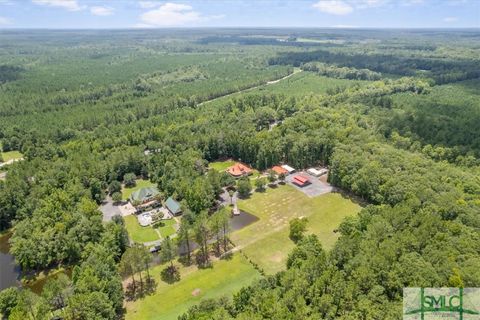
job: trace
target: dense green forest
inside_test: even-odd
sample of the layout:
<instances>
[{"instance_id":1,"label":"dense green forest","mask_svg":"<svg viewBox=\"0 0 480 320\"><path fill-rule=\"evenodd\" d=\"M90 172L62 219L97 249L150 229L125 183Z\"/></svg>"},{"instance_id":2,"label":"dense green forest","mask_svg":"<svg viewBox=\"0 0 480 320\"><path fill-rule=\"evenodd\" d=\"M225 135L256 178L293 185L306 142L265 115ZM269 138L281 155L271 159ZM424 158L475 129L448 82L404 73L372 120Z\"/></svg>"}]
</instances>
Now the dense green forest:
<instances>
[{"instance_id":1,"label":"dense green forest","mask_svg":"<svg viewBox=\"0 0 480 320\"><path fill-rule=\"evenodd\" d=\"M26 159L8 166L6 178L0 181L0 230L12 230L11 253L26 274L61 267L72 268L72 276L53 279L40 294L24 289L9 288L0 293L0 313L11 319L118 319L123 313L124 292L118 266L130 244L122 218L104 224L98 208L115 182L121 183L129 173L155 182L164 198L171 196L182 202L188 223L200 227L209 220L221 188L232 184L231 177L207 168L208 162L228 158L240 160L261 171L284 161L299 169L321 164L330 167L329 183L369 204L356 216L345 219L339 228L340 237L331 251L326 251L314 234L304 237L289 255L286 271L259 279L230 298L205 300L180 317L185 319L398 319L401 314L403 287L480 287L480 39L477 31L285 30L221 30L89 31L0 31L0 139L3 151L20 150ZM277 84L266 85L293 73L296 67L302 70ZM299 37L326 41L303 43Z\"/></svg>"}]
</instances>

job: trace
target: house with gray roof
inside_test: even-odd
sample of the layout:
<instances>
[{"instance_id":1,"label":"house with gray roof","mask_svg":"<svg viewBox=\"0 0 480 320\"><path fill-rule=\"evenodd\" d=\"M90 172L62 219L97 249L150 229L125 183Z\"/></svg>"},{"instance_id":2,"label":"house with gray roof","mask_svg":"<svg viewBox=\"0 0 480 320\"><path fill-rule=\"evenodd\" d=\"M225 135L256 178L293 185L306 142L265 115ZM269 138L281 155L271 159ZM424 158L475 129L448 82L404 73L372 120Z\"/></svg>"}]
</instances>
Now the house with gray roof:
<instances>
[{"instance_id":1,"label":"house with gray roof","mask_svg":"<svg viewBox=\"0 0 480 320\"><path fill-rule=\"evenodd\" d=\"M165 202L165 206L169 211L172 215L178 215L182 213L181 207L180 203L176 201L171 197L169 197Z\"/></svg>"},{"instance_id":2,"label":"house with gray roof","mask_svg":"<svg viewBox=\"0 0 480 320\"><path fill-rule=\"evenodd\" d=\"M158 196L159 192L157 188L155 187L147 187L139 189L131 194L130 199L131 203L137 203L144 204L154 200L156 200L156 196Z\"/></svg>"}]
</instances>

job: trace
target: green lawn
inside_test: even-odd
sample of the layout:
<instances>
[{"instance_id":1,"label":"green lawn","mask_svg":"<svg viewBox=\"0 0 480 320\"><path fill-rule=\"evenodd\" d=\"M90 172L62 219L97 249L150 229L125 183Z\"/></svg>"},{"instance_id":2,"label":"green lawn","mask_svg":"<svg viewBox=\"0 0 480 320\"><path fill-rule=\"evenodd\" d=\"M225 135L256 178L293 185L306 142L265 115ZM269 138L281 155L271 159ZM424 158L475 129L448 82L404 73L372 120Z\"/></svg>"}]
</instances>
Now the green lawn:
<instances>
[{"instance_id":1,"label":"green lawn","mask_svg":"<svg viewBox=\"0 0 480 320\"><path fill-rule=\"evenodd\" d=\"M128 200L131 194L136 191L142 188L154 186L156 185L148 180L138 179L140 180L136 180L136 186L132 188L125 188L125 186L122 190L122 199L124 200Z\"/></svg>"},{"instance_id":2,"label":"green lawn","mask_svg":"<svg viewBox=\"0 0 480 320\"><path fill-rule=\"evenodd\" d=\"M255 93L262 92L275 93L282 93L287 95L300 96L307 96L313 94L325 94L328 89L333 89L337 87L350 87L356 84L364 85L370 83L369 81L352 80L331 78L317 75L312 72L304 72L298 73L290 77L275 84L258 88L250 92Z\"/></svg>"},{"instance_id":3,"label":"green lawn","mask_svg":"<svg viewBox=\"0 0 480 320\"><path fill-rule=\"evenodd\" d=\"M1 159L3 159L3 162L6 162L13 159L19 159L23 157L23 155L21 152L17 151L9 151L7 152L2 152L1 155Z\"/></svg>"},{"instance_id":4,"label":"green lawn","mask_svg":"<svg viewBox=\"0 0 480 320\"><path fill-rule=\"evenodd\" d=\"M140 243L154 241L159 240L158 234L151 226L143 227L139 224L136 215L125 216L125 219L126 228L131 239L136 242Z\"/></svg>"},{"instance_id":5,"label":"green lawn","mask_svg":"<svg viewBox=\"0 0 480 320\"><path fill-rule=\"evenodd\" d=\"M244 252L268 273L274 273L284 268L286 258L294 245L288 237L288 225L290 220L295 217L305 216L309 218L308 231L317 235L326 249L331 248L338 237L334 231L339 225L345 216L357 214L361 207L350 200L337 193L332 193L312 198L307 196L289 185L285 185L274 189L269 188L263 193L255 192L250 199L238 201L238 208L257 216L260 220L249 226L233 233L231 237L235 244L243 248Z\"/></svg>"},{"instance_id":6,"label":"green lawn","mask_svg":"<svg viewBox=\"0 0 480 320\"><path fill-rule=\"evenodd\" d=\"M254 169L252 173L249 177L252 184L252 187L255 188L255 181L259 176L260 178L260 173L259 171Z\"/></svg>"},{"instance_id":7,"label":"green lawn","mask_svg":"<svg viewBox=\"0 0 480 320\"><path fill-rule=\"evenodd\" d=\"M175 320L190 307L206 298L216 298L234 293L242 287L248 285L255 279L260 278L260 274L256 271L246 259L239 254L235 254L231 260L223 260L214 262L213 268L200 270L193 266L185 268L181 266L181 280L171 285L165 283L160 280L160 273L164 266L158 266L154 268L151 273L155 278L158 285L155 293L140 300L126 303L126 320L132 319L165 320ZM192 294L196 291L197 295Z\"/></svg>"},{"instance_id":8,"label":"green lawn","mask_svg":"<svg viewBox=\"0 0 480 320\"><path fill-rule=\"evenodd\" d=\"M163 220L164 226L159 228L160 233L163 239L164 238L171 236L176 233L176 228L175 230L174 226L176 223L177 222L173 219L166 219L168 220Z\"/></svg>"},{"instance_id":9,"label":"green lawn","mask_svg":"<svg viewBox=\"0 0 480 320\"><path fill-rule=\"evenodd\" d=\"M215 169L216 170L220 172L224 171L229 167L235 164L235 161L230 159L229 160L223 161L217 161L209 163L209 168Z\"/></svg>"}]
</instances>

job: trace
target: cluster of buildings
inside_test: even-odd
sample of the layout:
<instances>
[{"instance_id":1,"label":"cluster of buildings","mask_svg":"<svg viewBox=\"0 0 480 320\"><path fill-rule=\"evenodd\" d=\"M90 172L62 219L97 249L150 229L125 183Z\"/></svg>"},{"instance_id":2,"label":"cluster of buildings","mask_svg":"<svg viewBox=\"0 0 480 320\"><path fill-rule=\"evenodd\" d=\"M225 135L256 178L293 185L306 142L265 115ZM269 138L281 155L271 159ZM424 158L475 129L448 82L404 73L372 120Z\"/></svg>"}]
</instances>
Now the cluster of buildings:
<instances>
[{"instance_id":1,"label":"cluster of buildings","mask_svg":"<svg viewBox=\"0 0 480 320\"><path fill-rule=\"evenodd\" d=\"M162 203L159 196L160 193L155 186L142 188L132 193L129 199L131 204L134 206L139 219L140 224L144 226L148 225L152 223L151 215L155 214L160 211L164 213L164 219L168 219L180 215L182 211L180 203L171 197L168 198ZM308 168L305 172L299 172L294 168L286 164L281 165L276 165L271 168L277 175L289 176L288 181L297 186L302 188L312 183L311 178L313 177L318 178L328 173L328 170L324 168L319 169L315 168ZM225 171L235 178L253 175L254 170L246 164L240 162L236 162Z\"/></svg>"},{"instance_id":2,"label":"cluster of buildings","mask_svg":"<svg viewBox=\"0 0 480 320\"><path fill-rule=\"evenodd\" d=\"M144 187L132 193L129 199L131 204L135 207L139 222L143 227L151 224L153 220L151 215L160 212L164 212L164 218L167 219L180 215L182 211L180 203L175 200L171 197L167 198L162 204L159 197L160 193L157 188L152 186L153 187Z\"/></svg>"},{"instance_id":3,"label":"cluster of buildings","mask_svg":"<svg viewBox=\"0 0 480 320\"><path fill-rule=\"evenodd\" d=\"M278 175L294 175L291 180L292 183L300 187L303 187L311 184L310 177L302 173L297 173L297 170L287 164L277 165L270 168ZM233 178L238 178L251 175L253 173L253 169L247 165L240 162L236 162L235 164L227 168L226 172L230 174ZM324 168L319 169L315 168L310 168L305 171L308 175L313 177L318 178L328 173L328 170Z\"/></svg>"}]
</instances>

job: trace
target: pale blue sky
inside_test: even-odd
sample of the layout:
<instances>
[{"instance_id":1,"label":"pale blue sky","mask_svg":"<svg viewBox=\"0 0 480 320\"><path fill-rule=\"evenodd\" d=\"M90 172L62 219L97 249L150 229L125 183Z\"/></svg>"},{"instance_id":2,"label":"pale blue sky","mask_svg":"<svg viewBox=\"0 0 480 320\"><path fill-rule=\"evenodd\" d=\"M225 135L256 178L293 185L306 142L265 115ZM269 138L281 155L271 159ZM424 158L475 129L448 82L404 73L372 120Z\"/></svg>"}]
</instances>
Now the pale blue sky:
<instances>
[{"instance_id":1,"label":"pale blue sky","mask_svg":"<svg viewBox=\"0 0 480 320\"><path fill-rule=\"evenodd\" d=\"M128 0L0 0L0 28L122 28L145 27L244 27L251 26L274 27L361 27L396 28L480 28L480 0L295 0L252 0L248 1L234 0L192 0L188 1Z\"/></svg>"}]
</instances>

